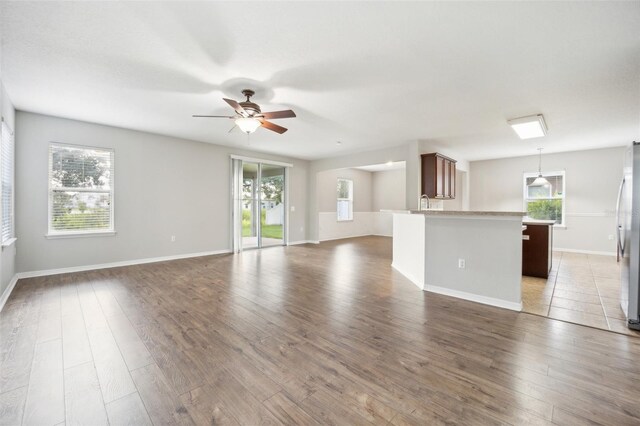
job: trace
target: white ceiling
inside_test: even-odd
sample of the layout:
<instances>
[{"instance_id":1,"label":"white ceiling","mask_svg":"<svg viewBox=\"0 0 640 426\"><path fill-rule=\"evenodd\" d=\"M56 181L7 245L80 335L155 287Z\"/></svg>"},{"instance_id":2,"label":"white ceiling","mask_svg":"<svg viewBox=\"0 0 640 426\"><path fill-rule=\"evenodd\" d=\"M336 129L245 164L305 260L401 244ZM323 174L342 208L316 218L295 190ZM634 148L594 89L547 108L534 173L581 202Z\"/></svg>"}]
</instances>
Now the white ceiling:
<instances>
[{"instance_id":1,"label":"white ceiling","mask_svg":"<svg viewBox=\"0 0 640 426\"><path fill-rule=\"evenodd\" d=\"M468 160L535 154L538 145L551 152L622 145L640 137L640 1L628 2L402 2L298 2L219 3L215 2L40 2L3 2L0 21L2 28L2 75L7 91L18 109L60 116L220 144L247 147L247 137L239 132L228 134L230 120L192 119L191 114L229 114L223 96L241 99L240 89L253 88L264 111L293 108L299 118L276 121L291 130L282 136L260 129L251 136L250 148L309 160L425 140L460 153ZM543 140L520 141L506 123L506 119L543 112L550 132Z\"/></svg>"},{"instance_id":2,"label":"white ceiling","mask_svg":"<svg viewBox=\"0 0 640 426\"><path fill-rule=\"evenodd\" d=\"M406 161L390 162L385 163L381 164L369 165L365 166L353 167L355 169L372 172L386 171L395 170L406 169Z\"/></svg>"}]
</instances>

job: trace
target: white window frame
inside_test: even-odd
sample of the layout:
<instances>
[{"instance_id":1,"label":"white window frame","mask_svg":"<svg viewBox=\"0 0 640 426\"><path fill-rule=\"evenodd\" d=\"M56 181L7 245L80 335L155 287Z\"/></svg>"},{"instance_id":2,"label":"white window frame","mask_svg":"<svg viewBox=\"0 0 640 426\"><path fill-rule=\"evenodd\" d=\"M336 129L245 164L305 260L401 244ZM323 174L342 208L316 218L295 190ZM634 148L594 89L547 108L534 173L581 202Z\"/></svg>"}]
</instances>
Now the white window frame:
<instances>
[{"instance_id":1,"label":"white window frame","mask_svg":"<svg viewBox=\"0 0 640 426\"><path fill-rule=\"evenodd\" d=\"M0 236L2 248L11 246L16 241L15 226L15 138L13 130L8 125L2 116L1 122L2 129L1 131L3 137L5 132L7 132L9 138L11 159L10 160L12 165L11 188L11 198L10 227L10 234L8 238L4 238L2 234L2 228L4 224L4 217L1 218L0 225ZM4 175L4 170L1 169L4 165L4 157L0 157L0 177ZM2 203L1 190L0 193L0 208ZM4 146L2 146L0 150L4 155ZM4 137L0 138L3 144L5 142ZM4 213L4 208L2 208L0 211Z\"/></svg>"},{"instance_id":2,"label":"white window frame","mask_svg":"<svg viewBox=\"0 0 640 426\"><path fill-rule=\"evenodd\" d=\"M336 218L337 222L342 222L353 221L353 199L354 197L353 180L348 178L337 178L337 183L344 181L349 183L349 198L341 198L337 197L338 194L336 193ZM347 201L349 202L349 213L348 218L342 219L339 214L339 209L338 205L342 202Z\"/></svg>"},{"instance_id":3,"label":"white window frame","mask_svg":"<svg viewBox=\"0 0 640 426\"><path fill-rule=\"evenodd\" d=\"M528 214L528 201L562 199L562 223L558 224L553 224L554 228L566 228L566 175L564 170L560 171L553 171L541 172L542 176L546 178L557 176L562 176L562 196L553 196L552 193L550 197L540 198L528 198L527 182L527 178L535 178L539 176L540 172L525 172L523 175L523 206L524 212Z\"/></svg>"},{"instance_id":4,"label":"white window frame","mask_svg":"<svg viewBox=\"0 0 640 426\"><path fill-rule=\"evenodd\" d=\"M115 224L115 150L111 148L54 142L50 142L47 146L48 152L48 171L47 175L48 187L48 203L47 226L48 233L44 236L49 239L60 238L90 237L97 236L116 236ZM51 179L50 179L52 163L52 146L67 147L78 149L107 151L111 153L111 168L113 172L110 178L110 190L103 190L76 188L65 188L73 192L97 192L110 193L111 197L110 208L110 227L106 229L93 230L67 231L54 230L51 226L52 220L52 195L55 190L64 190L64 188L57 188L54 190L51 186Z\"/></svg>"}]
</instances>

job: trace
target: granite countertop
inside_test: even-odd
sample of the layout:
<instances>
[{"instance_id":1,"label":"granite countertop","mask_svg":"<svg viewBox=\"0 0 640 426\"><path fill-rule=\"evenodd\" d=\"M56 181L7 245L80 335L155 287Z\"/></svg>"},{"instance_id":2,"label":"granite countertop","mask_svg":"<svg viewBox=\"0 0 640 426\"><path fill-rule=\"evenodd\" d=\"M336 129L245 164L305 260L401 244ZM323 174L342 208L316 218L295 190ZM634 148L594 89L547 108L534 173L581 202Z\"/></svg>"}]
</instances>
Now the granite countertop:
<instances>
[{"instance_id":1,"label":"granite countertop","mask_svg":"<svg viewBox=\"0 0 640 426\"><path fill-rule=\"evenodd\" d=\"M528 225L526 224L533 225L553 225L557 222L553 220L541 220L524 217L523 220L523 224Z\"/></svg>"},{"instance_id":2,"label":"granite countertop","mask_svg":"<svg viewBox=\"0 0 640 426\"><path fill-rule=\"evenodd\" d=\"M456 211L434 210L409 210L410 214L438 215L461 216L516 216L523 217L527 214L525 212L507 211Z\"/></svg>"}]
</instances>

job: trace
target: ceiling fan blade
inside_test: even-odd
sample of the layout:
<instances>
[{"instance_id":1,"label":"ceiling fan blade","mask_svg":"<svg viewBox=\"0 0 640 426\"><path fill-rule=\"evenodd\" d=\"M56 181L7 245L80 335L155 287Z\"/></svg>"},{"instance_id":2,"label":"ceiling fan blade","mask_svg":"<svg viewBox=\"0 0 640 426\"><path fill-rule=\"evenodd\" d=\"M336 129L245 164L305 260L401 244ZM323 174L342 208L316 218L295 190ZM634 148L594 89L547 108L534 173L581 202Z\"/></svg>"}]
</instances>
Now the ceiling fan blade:
<instances>
[{"instance_id":1,"label":"ceiling fan blade","mask_svg":"<svg viewBox=\"0 0 640 426\"><path fill-rule=\"evenodd\" d=\"M227 116L209 115L194 115L191 117L198 118L235 118L232 116Z\"/></svg>"},{"instance_id":2,"label":"ceiling fan blade","mask_svg":"<svg viewBox=\"0 0 640 426\"><path fill-rule=\"evenodd\" d=\"M265 120L261 120L261 126L265 128L273 131L277 133L282 134L288 130L288 129Z\"/></svg>"},{"instance_id":3,"label":"ceiling fan blade","mask_svg":"<svg viewBox=\"0 0 640 426\"><path fill-rule=\"evenodd\" d=\"M260 114L266 119L272 119L291 118L296 117L296 114L291 110L283 110L281 111L267 112Z\"/></svg>"},{"instance_id":4,"label":"ceiling fan blade","mask_svg":"<svg viewBox=\"0 0 640 426\"><path fill-rule=\"evenodd\" d=\"M249 114L247 112L237 101L231 99L223 98L223 100L229 104L237 113L247 118Z\"/></svg>"}]
</instances>

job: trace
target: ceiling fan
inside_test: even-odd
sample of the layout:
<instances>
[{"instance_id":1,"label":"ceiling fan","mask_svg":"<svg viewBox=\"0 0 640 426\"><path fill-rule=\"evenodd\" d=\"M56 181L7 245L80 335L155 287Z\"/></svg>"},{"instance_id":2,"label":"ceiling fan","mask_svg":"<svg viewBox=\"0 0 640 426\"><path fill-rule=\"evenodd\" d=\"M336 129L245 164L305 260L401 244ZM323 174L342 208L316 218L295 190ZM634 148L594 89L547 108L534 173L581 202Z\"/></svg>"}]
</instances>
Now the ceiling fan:
<instances>
[{"instance_id":1,"label":"ceiling fan","mask_svg":"<svg viewBox=\"0 0 640 426\"><path fill-rule=\"evenodd\" d=\"M258 127L262 127L280 134L285 133L288 129L270 122L266 119L271 119L292 118L297 116L292 110L286 110L270 112L261 112L260 106L250 101L251 96L256 93L252 90L246 89L241 92L246 97L246 101L238 102L231 99L223 98L234 110L237 115L229 116L201 115L193 115L193 117L200 118L224 118L233 119L235 123L230 132L237 126L244 132L248 134L253 133Z\"/></svg>"}]
</instances>

